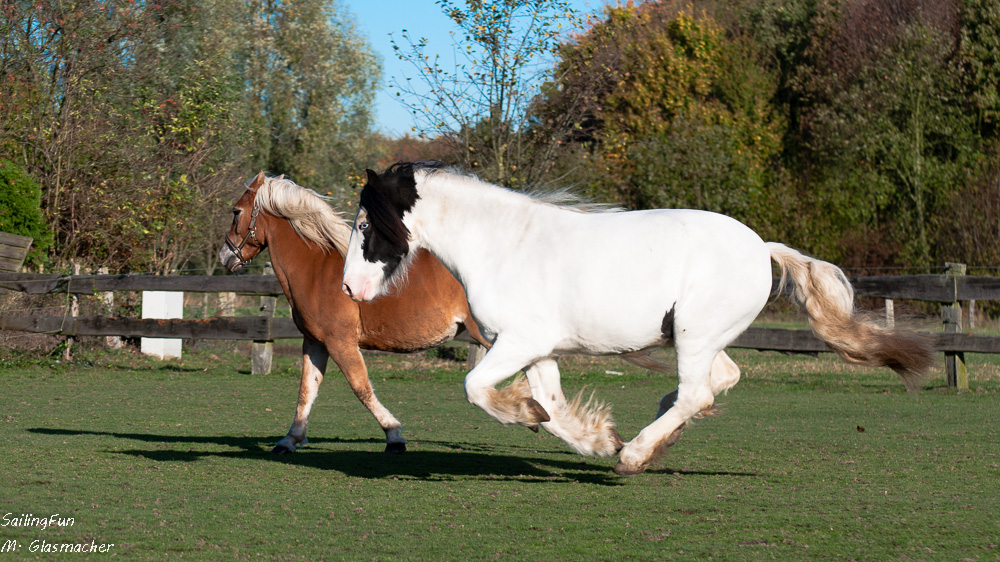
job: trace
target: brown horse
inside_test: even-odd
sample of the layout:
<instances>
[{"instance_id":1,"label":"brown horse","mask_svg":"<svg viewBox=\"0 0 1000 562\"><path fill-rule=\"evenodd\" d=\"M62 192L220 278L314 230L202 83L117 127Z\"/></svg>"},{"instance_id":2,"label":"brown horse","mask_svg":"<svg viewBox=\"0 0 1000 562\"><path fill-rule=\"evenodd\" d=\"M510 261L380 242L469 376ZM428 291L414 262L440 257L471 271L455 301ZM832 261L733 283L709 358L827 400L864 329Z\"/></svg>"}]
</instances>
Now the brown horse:
<instances>
[{"instance_id":1,"label":"brown horse","mask_svg":"<svg viewBox=\"0 0 1000 562\"><path fill-rule=\"evenodd\" d=\"M340 291L344 259L352 226L315 193L281 177L268 179L262 172L253 179L233 209L234 221L218 257L229 271L238 272L264 248L269 246L272 266L292 309L293 320L303 335L303 363L297 408L290 431L274 448L271 453L288 453L305 444L308 419L330 356L339 367L359 400L368 408L386 434L386 452L399 453L405 451L405 439L400 435L401 423L376 399L360 348L411 353L448 342L464 327L478 343L489 346L472 318L462 286L429 252L418 253L407 280L385 297L369 304L357 304Z\"/></svg>"}]
</instances>

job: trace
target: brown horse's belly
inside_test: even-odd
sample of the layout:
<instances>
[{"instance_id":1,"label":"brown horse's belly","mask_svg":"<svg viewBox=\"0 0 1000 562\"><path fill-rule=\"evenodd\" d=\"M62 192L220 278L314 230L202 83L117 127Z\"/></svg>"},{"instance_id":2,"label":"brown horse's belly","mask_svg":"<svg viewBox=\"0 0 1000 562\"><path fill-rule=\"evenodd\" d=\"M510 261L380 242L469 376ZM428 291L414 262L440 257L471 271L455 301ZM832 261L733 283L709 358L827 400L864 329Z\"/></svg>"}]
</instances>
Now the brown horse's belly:
<instances>
[{"instance_id":1,"label":"brown horse's belly","mask_svg":"<svg viewBox=\"0 0 1000 562\"><path fill-rule=\"evenodd\" d=\"M395 329L403 326L390 324L380 327L383 329L365 330L362 334L358 345L363 349L381 350L399 353L407 353L419 351L438 346L453 339L458 331L458 323L452 322L446 325L410 327L406 329Z\"/></svg>"}]
</instances>

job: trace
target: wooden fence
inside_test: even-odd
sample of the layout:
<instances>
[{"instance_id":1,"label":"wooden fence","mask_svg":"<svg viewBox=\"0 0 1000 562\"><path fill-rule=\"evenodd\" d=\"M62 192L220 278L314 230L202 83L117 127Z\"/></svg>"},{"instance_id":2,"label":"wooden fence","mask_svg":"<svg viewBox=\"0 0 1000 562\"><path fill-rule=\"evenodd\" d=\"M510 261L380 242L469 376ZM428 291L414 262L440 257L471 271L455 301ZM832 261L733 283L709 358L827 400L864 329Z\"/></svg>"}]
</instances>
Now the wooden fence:
<instances>
[{"instance_id":1,"label":"wooden fence","mask_svg":"<svg viewBox=\"0 0 1000 562\"><path fill-rule=\"evenodd\" d=\"M914 300L940 303L943 332L935 333L937 349L944 353L948 384L962 389L969 387L964 358L965 352L1000 353L1000 337L963 333L961 329L961 303L985 300L1000 300L1000 277L966 276L964 265L950 263L947 274L852 277L857 296L883 298L890 304L895 300ZM272 341L277 339L302 337L290 318L272 318L273 308L262 302L262 313L258 316L193 319L144 319L97 316L7 316L0 318L0 329L73 336L108 336ZM32 294L58 293L93 295L113 291L176 291L209 293L232 292L239 294L272 298L283 293L275 277L271 275L201 276L91 275L72 275L0 273L0 288ZM830 351L828 347L809 330L750 327L730 347L797 353L817 353ZM773 292L777 295L777 278Z\"/></svg>"},{"instance_id":2,"label":"wooden fence","mask_svg":"<svg viewBox=\"0 0 1000 562\"><path fill-rule=\"evenodd\" d=\"M0 273L15 273L20 270L33 241L33 238L13 234L5 232L0 232ZM0 295L6 293L6 289L0 288Z\"/></svg>"},{"instance_id":3,"label":"wooden fence","mask_svg":"<svg viewBox=\"0 0 1000 562\"><path fill-rule=\"evenodd\" d=\"M33 238L8 233L4 232L0 232L0 272L17 272L22 265L33 241Z\"/></svg>"}]
</instances>

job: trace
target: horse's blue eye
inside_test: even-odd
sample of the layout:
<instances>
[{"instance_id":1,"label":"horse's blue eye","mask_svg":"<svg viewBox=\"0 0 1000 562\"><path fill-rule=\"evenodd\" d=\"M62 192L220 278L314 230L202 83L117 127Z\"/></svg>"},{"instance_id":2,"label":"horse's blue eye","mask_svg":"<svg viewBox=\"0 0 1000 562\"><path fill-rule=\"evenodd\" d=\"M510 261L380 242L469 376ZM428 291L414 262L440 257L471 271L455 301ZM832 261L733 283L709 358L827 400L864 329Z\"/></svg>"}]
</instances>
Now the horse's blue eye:
<instances>
[{"instance_id":1,"label":"horse's blue eye","mask_svg":"<svg viewBox=\"0 0 1000 562\"><path fill-rule=\"evenodd\" d=\"M359 223L358 228L361 232L365 230L369 227L369 223L366 221L362 221L364 222Z\"/></svg>"}]
</instances>

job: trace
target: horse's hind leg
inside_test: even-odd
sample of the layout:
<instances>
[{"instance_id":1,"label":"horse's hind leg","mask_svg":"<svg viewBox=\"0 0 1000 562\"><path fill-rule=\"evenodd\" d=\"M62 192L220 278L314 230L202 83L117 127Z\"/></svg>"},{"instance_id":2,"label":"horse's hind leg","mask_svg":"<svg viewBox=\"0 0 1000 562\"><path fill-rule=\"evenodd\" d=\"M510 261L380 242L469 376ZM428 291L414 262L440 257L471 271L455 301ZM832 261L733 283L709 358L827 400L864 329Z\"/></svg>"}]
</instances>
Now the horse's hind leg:
<instances>
[{"instance_id":1,"label":"horse's hind leg","mask_svg":"<svg viewBox=\"0 0 1000 562\"><path fill-rule=\"evenodd\" d=\"M739 382L741 374L739 366L722 350L716 356L713 362L710 377L710 382L713 394L717 396L721 393L727 392Z\"/></svg>"},{"instance_id":2,"label":"horse's hind leg","mask_svg":"<svg viewBox=\"0 0 1000 562\"><path fill-rule=\"evenodd\" d=\"M401 434L401 424L378 400L371 385L366 365L358 347L346 343L337 348L329 349L331 355L344 375L356 396L375 418L386 435L386 453L401 453L406 451L406 441Z\"/></svg>"},{"instance_id":3,"label":"horse's hind leg","mask_svg":"<svg viewBox=\"0 0 1000 562\"><path fill-rule=\"evenodd\" d=\"M717 396L721 393L726 392L737 384L740 379L740 370L736 363L722 350L716 356L713 362L710 374L710 382L713 394ZM677 397L677 392L676 390L662 397L656 417L657 419L672 407Z\"/></svg>"},{"instance_id":4,"label":"horse's hind leg","mask_svg":"<svg viewBox=\"0 0 1000 562\"><path fill-rule=\"evenodd\" d=\"M303 362L298 401L292 425L287 435L278 442L271 452L275 454L281 454L295 452L296 448L307 443L306 435L309 415L313 404L318 394L318 390L323 378L329 356L326 349L322 344L306 334L303 339L302 349L303 355Z\"/></svg>"},{"instance_id":5,"label":"horse's hind leg","mask_svg":"<svg viewBox=\"0 0 1000 562\"><path fill-rule=\"evenodd\" d=\"M545 358L534 363L525 370L531 387L532 395L550 415L550 420L540 423L542 427L551 434L561 439L580 454L604 456L615 455L622 447L622 440L616 429L609 409L600 403L594 403L592 399L584 401L582 391L571 401L567 402L562 390L557 361L552 358Z\"/></svg>"},{"instance_id":6,"label":"horse's hind leg","mask_svg":"<svg viewBox=\"0 0 1000 562\"><path fill-rule=\"evenodd\" d=\"M709 409L714 403L714 395L711 375L713 364L720 350L716 348L696 351L684 350L678 346L678 370L679 382L676 399L664 413L642 431L622 449L619 462L614 471L622 476L641 473L679 439L690 419L700 412Z\"/></svg>"}]
</instances>

